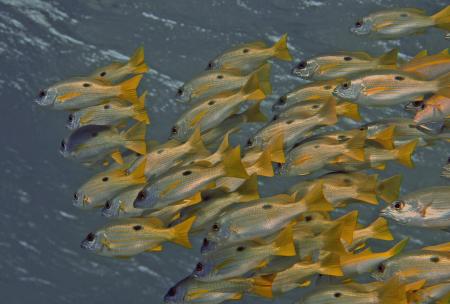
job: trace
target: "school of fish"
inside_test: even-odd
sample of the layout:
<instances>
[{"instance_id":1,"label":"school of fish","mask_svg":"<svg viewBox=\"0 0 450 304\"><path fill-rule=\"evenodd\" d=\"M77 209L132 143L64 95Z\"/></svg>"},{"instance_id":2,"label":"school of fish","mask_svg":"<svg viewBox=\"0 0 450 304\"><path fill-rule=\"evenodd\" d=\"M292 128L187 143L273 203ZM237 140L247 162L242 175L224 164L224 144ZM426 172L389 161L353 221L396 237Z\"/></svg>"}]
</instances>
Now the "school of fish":
<instances>
[{"instance_id":1,"label":"school of fish","mask_svg":"<svg viewBox=\"0 0 450 304\"><path fill-rule=\"evenodd\" d=\"M298 61L292 70L292 75L308 81L280 97L272 106L273 116L269 120L259 107L271 93L271 60L293 61L285 33L272 45L258 41L235 46L207 62L205 71L175 91L177 101L190 106L169 129L167 141L162 143L146 140L150 120L146 108L147 91L137 94L140 81L148 70L142 46L125 62L114 62L87 75L62 81L40 90L35 102L43 107L67 111L67 127L72 133L60 142L60 154L94 170L95 174L73 193L73 206L87 210L99 210L110 222L87 235L80 244L83 249L99 255L117 258L129 258L138 254L163 251L164 242L172 242L191 249L190 235L203 237L198 263L192 266L192 273L169 289L164 297L164 303L220 303L230 300L240 300L246 295L274 298L296 288L317 286L297 303L303 304L384 303L389 304L450 303L450 235L440 243L413 250L404 250L409 239L396 239L389 229L389 221L412 227L450 231L450 185L423 188L400 197L402 176L397 174L385 179L364 170L384 170L393 161L408 167L414 167L412 156L415 150L441 141L450 142L450 56L447 49L437 54L429 54L424 50L408 61L397 58L397 48L378 56L359 51L338 52ZM431 16L422 10L407 8L376 12L357 21L350 29L353 34L380 39L396 39L406 35L422 33L432 26L450 33L450 5ZM405 117L391 117L352 128L345 127L346 122L360 120L359 107L388 107L400 104L405 106ZM260 196L258 177L306 176L286 192L267 197ZM350 203L375 207L385 204L376 220L365 227L358 223L358 211L342 212ZM260 125L259 129L241 145L232 145L232 137L246 124ZM393 242L387 251L373 252L368 244L372 239ZM441 174L443 178L450 178L450 157ZM360 274L373 279L367 283L358 283Z\"/></svg>"}]
</instances>

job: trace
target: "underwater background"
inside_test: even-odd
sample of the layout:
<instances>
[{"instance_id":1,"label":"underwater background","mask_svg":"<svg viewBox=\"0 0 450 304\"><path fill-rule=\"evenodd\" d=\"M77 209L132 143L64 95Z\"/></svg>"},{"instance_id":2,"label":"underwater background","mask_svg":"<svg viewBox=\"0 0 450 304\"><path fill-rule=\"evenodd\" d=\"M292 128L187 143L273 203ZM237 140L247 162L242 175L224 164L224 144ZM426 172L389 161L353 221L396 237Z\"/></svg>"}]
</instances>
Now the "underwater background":
<instances>
[{"instance_id":1,"label":"underwater background","mask_svg":"<svg viewBox=\"0 0 450 304\"><path fill-rule=\"evenodd\" d=\"M148 138L163 141L167 139L173 122L189 105L175 102L175 94L178 87L205 69L209 60L235 44L258 40L272 44L284 33L288 33L290 50L295 59L294 63L273 61L272 80L274 92L262 105L269 118L271 105L277 98L304 81L289 74L292 66L301 59L334 52L363 50L373 55L380 55L397 46L403 56L412 56L424 49L436 53L449 46L449 40L443 39L442 31L431 29L425 34L405 37L400 40L378 41L352 35L348 29L358 18L383 8L412 7L424 9L431 14L448 5L448 1L437 0L419 1L284 0L186 1L147 0L129 1L107 0L71 1L0 0L0 298L2 303L161 303L167 290L191 272L198 258L201 237L193 238L194 248L189 250L168 243L162 253L143 254L128 260L106 258L83 251L78 244L87 234L107 222L98 212L85 212L72 206L72 194L94 172L62 157L58 151L60 141L68 134L65 125L68 114L41 108L32 102L39 89L73 76L86 75L113 60L126 60L138 46L144 46L146 60L151 70L144 78L139 90L149 89L147 106L151 120ZM424 187L447 184L440 176L441 167L450 155L449 143L440 142L432 146L418 149L414 157L416 169L408 169L391 162L381 176L387 177L400 172L404 176L402 194ZM445 232L402 227L391 222L390 226L396 238L393 242L370 242L374 250L385 250L405 236L411 237L407 250L448 240ZM261 195L280 194L301 178L259 178ZM408 116L401 105L389 108L371 109L360 107L364 122L396 116ZM246 296L241 303L291 303L309 289L298 289L272 301ZM378 206L355 205L345 209L358 208L364 225L375 219L383 205ZM233 138L233 142L244 141L258 126L251 126ZM353 127L358 124L346 122L342 126Z\"/></svg>"}]
</instances>

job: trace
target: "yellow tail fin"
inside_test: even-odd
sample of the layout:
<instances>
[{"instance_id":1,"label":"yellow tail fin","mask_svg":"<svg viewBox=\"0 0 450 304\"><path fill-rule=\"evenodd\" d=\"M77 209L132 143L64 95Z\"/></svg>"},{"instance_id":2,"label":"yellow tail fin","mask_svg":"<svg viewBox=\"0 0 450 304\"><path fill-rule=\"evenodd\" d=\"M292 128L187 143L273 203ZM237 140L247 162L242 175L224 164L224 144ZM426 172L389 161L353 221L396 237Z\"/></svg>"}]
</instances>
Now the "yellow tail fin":
<instances>
[{"instance_id":1,"label":"yellow tail fin","mask_svg":"<svg viewBox=\"0 0 450 304\"><path fill-rule=\"evenodd\" d=\"M201 155L204 154L209 154L209 152L205 147L202 138L201 139L200 127L197 127L194 131L193 133L186 143L186 144L189 148L189 152L197 154Z\"/></svg>"},{"instance_id":2,"label":"yellow tail fin","mask_svg":"<svg viewBox=\"0 0 450 304\"><path fill-rule=\"evenodd\" d=\"M423 50L421 51L414 56L411 60L412 62L414 59L423 58L421 57L426 57L428 55L428 51L427 50Z\"/></svg>"},{"instance_id":3,"label":"yellow tail fin","mask_svg":"<svg viewBox=\"0 0 450 304\"><path fill-rule=\"evenodd\" d=\"M267 118L260 110L260 103L255 103L244 112L245 118L246 118L246 122L250 123L255 122L267 122Z\"/></svg>"},{"instance_id":4,"label":"yellow tail fin","mask_svg":"<svg viewBox=\"0 0 450 304\"><path fill-rule=\"evenodd\" d=\"M361 192L357 194L355 198L356 199L363 202L373 205L378 205L378 200L376 194L372 192Z\"/></svg>"},{"instance_id":5,"label":"yellow tail fin","mask_svg":"<svg viewBox=\"0 0 450 304\"><path fill-rule=\"evenodd\" d=\"M137 93L137 88L143 76L144 75L137 75L125 81L120 84L120 92L118 97L123 98L121 99L127 100L135 104L139 103Z\"/></svg>"},{"instance_id":6,"label":"yellow tail fin","mask_svg":"<svg viewBox=\"0 0 450 304\"><path fill-rule=\"evenodd\" d=\"M341 241L342 234L343 232L343 228L342 224L338 224L323 232L321 235L323 235L323 245L321 249L325 251L332 252L340 255L344 255L348 254L343 245Z\"/></svg>"},{"instance_id":7,"label":"yellow tail fin","mask_svg":"<svg viewBox=\"0 0 450 304\"><path fill-rule=\"evenodd\" d=\"M450 97L450 73L447 73L437 79L438 83L439 91L438 89L437 93L446 97Z\"/></svg>"},{"instance_id":8,"label":"yellow tail fin","mask_svg":"<svg viewBox=\"0 0 450 304\"><path fill-rule=\"evenodd\" d=\"M136 184L145 184L147 181L147 179L145 175L146 163L146 159L147 158L143 157L139 164L134 170L129 173L128 174L128 175L135 185Z\"/></svg>"},{"instance_id":9,"label":"yellow tail fin","mask_svg":"<svg viewBox=\"0 0 450 304\"><path fill-rule=\"evenodd\" d=\"M342 228L341 239L345 241L346 244L351 244L353 241L353 235L357 225L358 213L357 209L353 211L348 213L337 219L336 218L336 222L339 222Z\"/></svg>"},{"instance_id":10,"label":"yellow tail fin","mask_svg":"<svg viewBox=\"0 0 450 304\"><path fill-rule=\"evenodd\" d=\"M258 74L255 73L250 76L246 83L242 88L240 92L241 95L245 97L246 100L262 100L266 98L265 94L260 87L260 83L259 81Z\"/></svg>"},{"instance_id":11,"label":"yellow tail fin","mask_svg":"<svg viewBox=\"0 0 450 304\"><path fill-rule=\"evenodd\" d=\"M340 256L332 253L330 253L324 258L320 261L320 267L318 272L323 275L338 276L342 276L344 275L341 268L340 261Z\"/></svg>"},{"instance_id":12,"label":"yellow tail fin","mask_svg":"<svg viewBox=\"0 0 450 304\"><path fill-rule=\"evenodd\" d=\"M323 194L323 183L321 182L317 182L319 183L315 183L315 184L301 200L300 202L303 202L309 212L316 211L331 211L334 209L333 205L328 202L325 198Z\"/></svg>"},{"instance_id":13,"label":"yellow tail fin","mask_svg":"<svg viewBox=\"0 0 450 304\"><path fill-rule=\"evenodd\" d=\"M393 149L394 147L394 143L395 127L396 126L392 125L375 134L373 137L369 137L369 139L377 142L382 145L385 149Z\"/></svg>"},{"instance_id":14,"label":"yellow tail fin","mask_svg":"<svg viewBox=\"0 0 450 304\"><path fill-rule=\"evenodd\" d=\"M397 151L397 160L402 164L407 167L412 168L414 167L414 164L412 160L412 155L415 150L416 146L417 146L418 140L415 140L410 142L399 147Z\"/></svg>"},{"instance_id":15,"label":"yellow tail fin","mask_svg":"<svg viewBox=\"0 0 450 304\"><path fill-rule=\"evenodd\" d=\"M322 109L320 114L323 118L322 117L321 123L325 125L333 125L337 123L338 121L336 105L336 102L334 98L330 98L327 102L323 109Z\"/></svg>"},{"instance_id":16,"label":"yellow tail fin","mask_svg":"<svg viewBox=\"0 0 450 304\"><path fill-rule=\"evenodd\" d=\"M226 176L229 177L233 177L246 179L249 177L241 161L240 150L240 146L237 146L226 154L224 155L223 160L223 164Z\"/></svg>"},{"instance_id":17,"label":"yellow tail fin","mask_svg":"<svg viewBox=\"0 0 450 304\"><path fill-rule=\"evenodd\" d=\"M382 181L378 184L377 189L377 195L381 198L388 203L390 203L397 199L399 195L402 181L402 176L400 175L395 175Z\"/></svg>"},{"instance_id":18,"label":"yellow tail fin","mask_svg":"<svg viewBox=\"0 0 450 304\"><path fill-rule=\"evenodd\" d=\"M279 41L275 43L273 47L272 47L274 51L274 57L286 61L292 61L292 57L289 52L287 44L287 34L284 34L279 40Z\"/></svg>"},{"instance_id":19,"label":"yellow tail fin","mask_svg":"<svg viewBox=\"0 0 450 304\"><path fill-rule=\"evenodd\" d=\"M260 176L273 177L274 173L271 158L271 152L267 148L260 156L256 162L251 166L254 170L255 173Z\"/></svg>"},{"instance_id":20,"label":"yellow tail fin","mask_svg":"<svg viewBox=\"0 0 450 304\"><path fill-rule=\"evenodd\" d=\"M191 248L192 246L189 240L189 232L193 223L195 222L196 218L196 216L192 216L192 217L181 223L171 228L173 232L174 236L172 241L177 244L178 244L187 248Z\"/></svg>"},{"instance_id":21,"label":"yellow tail fin","mask_svg":"<svg viewBox=\"0 0 450 304\"><path fill-rule=\"evenodd\" d=\"M273 297L272 290L272 284L274 276L271 275L260 277L254 277L249 280L252 280L252 285L253 285L250 291L251 292L256 295L267 298L271 298Z\"/></svg>"},{"instance_id":22,"label":"yellow tail fin","mask_svg":"<svg viewBox=\"0 0 450 304\"><path fill-rule=\"evenodd\" d=\"M266 63L256 70L250 77L256 77L257 80L259 84L258 86L260 90L262 90L265 95L270 95L272 92L272 86L270 80L271 65L270 63Z\"/></svg>"},{"instance_id":23,"label":"yellow tail fin","mask_svg":"<svg viewBox=\"0 0 450 304\"><path fill-rule=\"evenodd\" d=\"M406 238L399 242L394 246L390 249L385 252L384 253L385 257L388 258L395 256L401 252L407 244L409 240L409 238Z\"/></svg>"},{"instance_id":24,"label":"yellow tail fin","mask_svg":"<svg viewBox=\"0 0 450 304\"><path fill-rule=\"evenodd\" d=\"M293 225L288 225L286 228L281 231L274 243L274 255L281 256L294 256L296 255L296 251L293 239L292 226Z\"/></svg>"},{"instance_id":25,"label":"yellow tail fin","mask_svg":"<svg viewBox=\"0 0 450 304\"><path fill-rule=\"evenodd\" d=\"M422 250L431 251L442 251L446 252L450 251L450 242L446 242L448 243L438 244L440 245L429 246L422 248Z\"/></svg>"},{"instance_id":26,"label":"yellow tail fin","mask_svg":"<svg viewBox=\"0 0 450 304\"><path fill-rule=\"evenodd\" d=\"M271 139L270 143L266 146L266 150L270 151L271 160L274 162L281 163L285 163L284 142L284 137L285 136L281 135L279 136L275 136L277 137Z\"/></svg>"},{"instance_id":27,"label":"yellow tail fin","mask_svg":"<svg viewBox=\"0 0 450 304\"><path fill-rule=\"evenodd\" d=\"M242 202L246 202L258 199L260 197L258 189L258 181L257 176L258 175L254 174L248 179L236 190L239 195L239 201Z\"/></svg>"},{"instance_id":28,"label":"yellow tail fin","mask_svg":"<svg viewBox=\"0 0 450 304\"><path fill-rule=\"evenodd\" d=\"M397 66L398 49L396 48L393 49L380 57L379 56L378 62L380 65L387 66L386 68L395 69Z\"/></svg>"},{"instance_id":29,"label":"yellow tail fin","mask_svg":"<svg viewBox=\"0 0 450 304\"><path fill-rule=\"evenodd\" d=\"M349 140L346 146L347 147L343 154L356 160L360 161L364 161L365 159L365 153L364 148L366 137L366 132L359 132L358 134L354 136L351 140Z\"/></svg>"},{"instance_id":30,"label":"yellow tail fin","mask_svg":"<svg viewBox=\"0 0 450 304\"><path fill-rule=\"evenodd\" d=\"M129 61L128 64L132 69L132 73L135 74L140 74L145 73L147 72L149 68L148 67L144 61L144 49L143 47L139 47L132 56Z\"/></svg>"},{"instance_id":31,"label":"yellow tail fin","mask_svg":"<svg viewBox=\"0 0 450 304\"><path fill-rule=\"evenodd\" d=\"M401 284L397 277L394 277L388 281L378 290L379 294L380 303L387 304L408 304L407 299L405 286Z\"/></svg>"},{"instance_id":32,"label":"yellow tail fin","mask_svg":"<svg viewBox=\"0 0 450 304\"><path fill-rule=\"evenodd\" d=\"M124 164L124 161L122 155L120 151L116 151L112 153L111 156L112 159L119 164L122 165Z\"/></svg>"},{"instance_id":33,"label":"yellow tail fin","mask_svg":"<svg viewBox=\"0 0 450 304\"><path fill-rule=\"evenodd\" d=\"M146 124L149 124L150 122L145 105L145 103L146 97L148 92L146 91L138 98L138 102L134 107L134 113L133 118L138 121L142 122Z\"/></svg>"},{"instance_id":34,"label":"yellow tail fin","mask_svg":"<svg viewBox=\"0 0 450 304\"><path fill-rule=\"evenodd\" d=\"M431 17L435 23L435 26L443 29L447 31L450 31L450 5L449 5Z\"/></svg>"},{"instance_id":35,"label":"yellow tail fin","mask_svg":"<svg viewBox=\"0 0 450 304\"><path fill-rule=\"evenodd\" d=\"M349 118L355 121L360 121L361 117L359 112L359 108L358 104L353 103L349 102L340 102L336 107L336 111L338 116L344 116Z\"/></svg>"},{"instance_id":36,"label":"yellow tail fin","mask_svg":"<svg viewBox=\"0 0 450 304\"><path fill-rule=\"evenodd\" d=\"M146 125L142 123L138 122L126 131L123 134L124 142L124 146L128 149L136 152L142 155L146 154L146 150L147 146L146 141Z\"/></svg>"},{"instance_id":37,"label":"yellow tail fin","mask_svg":"<svg viewBox=\"0 0 450 304\"><path fill-rule=\"evenodd\" d=\"M386 219L381 217L380 217L367 227L367 229L371 232L370 235L371 238L383 240L392 240L394 239L389 229L388 223Z\"/></svg>"}]
</instances>

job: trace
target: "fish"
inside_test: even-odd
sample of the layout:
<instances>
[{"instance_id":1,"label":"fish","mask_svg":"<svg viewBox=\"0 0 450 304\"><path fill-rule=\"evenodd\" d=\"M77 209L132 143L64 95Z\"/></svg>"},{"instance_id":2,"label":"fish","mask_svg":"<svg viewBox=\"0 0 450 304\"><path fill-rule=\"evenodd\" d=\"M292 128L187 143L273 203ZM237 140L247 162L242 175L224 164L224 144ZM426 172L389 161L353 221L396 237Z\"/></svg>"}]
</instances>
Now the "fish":
<instances>
[{"instance_id":1,"label":"fish","mask_svg":"<svg viewBox=\"0 0 450 304\"><path fill-rule=\"evenodd\" d=\"M212 282L205 282L196 280L192 275L190 275L176 284L176 285L170 288L164 297L164 303L171 304L200 303L207 304L217 304L222 303L228 300L241 300L245 293L248 293L267 298L272 298L271 283L269 278L256 277L248 278L236 278Z\"/></svg>"},{"instance_id":2,"label":"fish","mask_svg":"<svg viewBox=\"0 0 450 304\"><path fill-rule=\"evenodd\" d=\"M245 243L238 244L221 249L202 256L202 260L197 263L192 275L198 280L203 281L216 281L243 276L250 272L264 267L268 262L272 256L280 256L284 257L295 256L296 254L292 233L292 227L289 225L279 233L274 241L266 244L257 245L253 245Z\"/></svg>"},{"instance_id":3,"label":"fish","mask_svg":"<svg viewBox=\"0 0 450 304\"><path fill-rule=\"evenodd\" d=\"M272 91L270 80L271 63L266 63L250 74L245 76L241 75L240 73L227 71L216 71L214 70L205 72L186 83L177 90L177 101L184 103L191 102L196 102L202 99L206 99L225 92L238 92L242 87L252 76L256 78L259 86L265 95L270 95Z\"/></svg>"},{"instance_id":4,"label":"fish","mask_svg":"<svg viewBox=\"0 0 450 304\"><path fill-rule=\"evenodd\" d=\"M358 162L363 162L365 158L364 152L365 134L361 133L353 138L342 142L343 143L337 143L332 140L324 138L324 139L319 138L311 140L293 147L286 155L286 162L277 167L276 174L279 175L289 176L302 175L309 175L324 168L328 162L340 155L344 154L355 160Z\"/></svg>"},{"instance_id":5,"label":"fish","mask_svg":"<svg viewBox=\"0 0 450 304\"><path fill-rule=\"evenodd\" d=\"M71 133L70 136L62 140L60 146L60 153L66 158L81 160L91 159L95 157L102 157L111 153L112 158L120 164L124 162L120 150L122 147L138 153L142 155L146 153L146 144L145 140L146 132L146 125L141 123L137 123L125 131L120 131L113 127L96 125L88 125L80 128Z\"/></svg>"},{"instance_id":6,"label":"fish","mask_svg":"<svg viewBox=\"0 0 450 304\"><path fill-rule=\"evenodd\" d=\"M301 181L290 188L290 193L295 193L301 197L316 183L321 182L323 185L323 192L325 199L335 207L345 207L349 202L358 201L368 203L373 205L377 205L380 198L388 202L392 202L398 198L402 179L401 175L396 175L378 182L378 174L369 175L363 172L353 172L345 173L333 172L325 175L315 180Z\"/></svg>"},{"instance_id":7,"label":"fish","mask_svg":"<svg viewBox=\"0 0 450 304\"><path fill-rule=\"evenodd\" d=\"M90 232L81 243L81 248L100 255L121 258L128 258L144 252L157 252L163 250L162 245L163 242L169 241L188 248L192 248L189 238L189 233L190 227L195 219L195 216L175 227L165 228L160 220L156 218L133 218L117 220L108 224L95 232Z\"/></svg>"},{"instance_id":8,"label":"fish","mask_svg":"<svg viewBox=\"0 0 450 304\"><path fill-rule=\"evenodd\" d=\"M57 83L45 89L40 90L37 97L34 101L40 106L49 107L56 110L76 110L101 104L106 100L113 98L118 98L138 105L139 101L136 90L142 78L141 74L117 84L111 85L97 80L93 80L89 78L75 78L65 81Z\"/></svg>"},{"instance_id":9,"label":"fish","mask_svg":"<svg viewBox=\"0 0 450 304\"><path fill-rule=\"evenodd\" d=\"M380 263L372 273L371 276L377 280L381 281L386 281L393 277L398 277L401 282L408 283L416 282L422 280L426 281L425 286L431 286L450 279L450 251L438 251L412 250L398 255L386 261Z\"/></svg>"},{"instance_id":10,"label":"fish","mask_svg":"<svg viewBox=\"0 0 450 304\"><path fill-rule=\"evenodd\" d=\"M428 80L431 80L450 72L450 56L447 49L446 49L437 54L430 55L426 52L421 52L405 64L401 65L399 69L406 72L416 74Z\"/></svg>"},{"instance_id":11,"label":"fish","mask_svg":"<svg viewBox=\"0 0 450 304\"><path fill-rule=\"evenodd\" d=\"M248 74L267 62L267 60L274 58L286 61L291 61L292 57L288 50L287 39L287 34L284 34L273 46L269 47L262 41L257 41L240 45L237 46L223 53L212 60L208 62L207 70L215 70L239 72L244 75Z\"/></svg>"},{"instance_id":12,"label":"fish","mask_svg":"<svg viewBox=\"0 0 450 304\"><path fill-rule=\"evenodd\" d=\"M294 303L303 304L365 304L369 303L374 304L407 304L406 287L394 278L378 287L374 288L372 283L362 284L358 284L354 283L350 284L328 285L314 290L303 298L303 299Z\"/></svg>"},{"instance_id":13,"label":"fish","mask_svg":"<svg viewBox=\"0 0 450 304\"><path fill-rule=\"evenodd\" d=\"M308 211L329 211L333 209L330 204L324 201L321 189L321 185L318 185L303 198L296 202L294 198L287 195L279 195L260 199L248 204L233 206L220 214L215 222L207 229L208 233L202 245L202 253L206 253L223 246L256 239L275 233L281 230L288 224L301 214Z\"/></svg>"},{"instance_id":14,"label":"fish","mask_svg":"<svg viewBox=\"0 0 450 304\"><path fill-rule=\"evenodd\" d=\"M414 123L418 125L423 124L431 123L435 122L442 123L441 128L443 127L444 121L450 117L450 98L445 96L437 95L433 95L428 99L421 105L421 109L416 113L414 119Z\"/></svg>"},{"instance_id":15,"label":"fish","mask_svg":"<svg viewBox=\"0 0 450 304\"><path fill-rule=\"evenodd\" d=\"M170 138L181 141L185 141L193 132L198 126L202 134L216 127L233 114L237 114L243 104L249 100L262 101L266 96L263 91L259 88L258 78L258 74L253 74L239 92L235 93L226 92L212 97L204 99L197 103L190 109L182 114L175 124L172 126L171 131Z\"/></svg>"},{"instance_id":16,"label":"fish","mask_svg":"<svg viewBox=\"0 0 450 304\"><path fill-rule=\"evenodd\" d=\"M256 132L256 134L249 138L247 142L246 149L255 148L263 149L267 147L273 139L282 136L284 140L284 147L287 151L297 142L306 138L311 135L313 130L319 127L333 125L337 123L336 108L331 105L325 107L315 115L307 118L303 118L294 116L293 117L289 116L282 118L277 118Z\"/></svg>"},{"instance_id":17,"label":"fish","mask_svg":"<svg viewBox=\"0 0 450 304\"><path fill-rule=\"evenodd\" d=\"M131 57L127 62L113 62L107 66L101 67L95 70L89 77L90 78L98 81L102 81L108 83L116 83L123 80L125 78L130 75L145 74L149 69L147 65L144 61L144 48L139 46Z\"/></svg>"},{"instance_id":18,"label":"fish","mask_svg":"<svg viewBox=\"0 0 450 304\"><path fill-rule=\"evenodd\" d=\"M340 78L336 79L324 81L319 81L303 84L297 87L292 91L286 94L281 96L272 106L272 110L275 112L279 112L287 108L296 104L312 101L327 101L331 97L333 97L333 91L336 87L338 85L345 81L345 79Z\"/></svg>"},{"instance_id":19,"label":"fish","mask_svg":"<svg viewBox=\"0 0 450 304\"><path fill-rule=\"evenodd\" d=\"M175 202L190 197L199 191L215 187L215 182L218 178L226 176L242 178L249 178L241 162L240 155L240 146L237 146L225 155L223 161L212 167L204 166L195 164L173 169L165 174L150 182L139 194L134 203L134 207L139 208L152 209L156 210Z\"/></svg>"},{"instance_id":20,"label":"fish","mask_svg":"<svg viewBox=\"0 0 450 304\"><path fill-rule=\"evenodd\" d=\"M414 304L448 304L450 300L450 281L445 282L441 283L431 286L422 288L409 294L409 303Z\"/></svg>"},{"instance_id":21,"label":"fish","mask_svg":"<svg viewBox=\"0 0 450 304\"><path fill-rule=\"evenodd\" d=\"M347 251L353 252L362 248L365 246L365 242L370 239L374 239L390 241L394 239L389 229L388 223L386 219L380 217L373 221L369 226L355 230L352 239L353 239L351 243L345 243L345 247Z\"/></svg>"},{"instance_id":22,"label":"fish","mask_svg":"<svg viewBox=\"0 0 450 304\"><path fill-rule=\"evenodd\" d=\"M379 57L373 57L365 52L341 52L334 54L316 57L308 60L303 60L299 62L297 66L292 69L292 74L306 80L317 81L330 80L338 78L344 78L356 74L369 71L392 69L397 69L397 59L398 49L393 49Z\"/></svg>"},{"instance_id":23,"label":"fish","mask_svg":"<svg viewBox=\"0 0 450 304\"><path fill-rule=\"evenodd\" d=\"M193 224L191 231L194 233L199 232L212 225L219 215L227 208L235 204L245 203L259 199L258 184L256 175L252 175L249 179L245 180L243 184L238 187L234 192L227 192L221 189L214 189L203 191L201 194L202 201L200 204L192 205L185 207L179 211L179 217L171 222L169 226L175 225L196 214L196 220Z\"/></svg>"},{"instance_id":24,"label":"fish","mask_svg":"<svg viewBox=\"0 0 450 304\"><path fill-rule=\"evenodd\" d=\"M100 105L85 108L69 114L67 120L66 127L71 130L75 130L81 127L88 125L116 126L122 124L124 120L127 120L131 118L137 121L148 125L150 122L145 106L145 102L147 91L145 91L138 99L138 103L129 105L120 100L112 100Z\"/></svg>"},{"instance_id":25,"label":"fish","mask_svg":"<svg viewBox=\"0 0 450 304\"><path fill-rule=\"evenodd\" d=\"M446 164L443 167L441 174L442 177L450 179L450 157L449 157Z\"/></svg>"},{"instance_id":26,"label":"fish","mask_svg":"<svg viewBox=\"0 0 450 304\"><path fill-rule=\"evenodd\" d=\"M132 204L140 191L141 191L144 185L133 187L127 189L116 196L113 199L107 200L101 212L102 216L109 218L137 217L143 215L144 209L138 209L134 208Z\"/></svg>"},{"instance_id":27,"label":"fish","mask_svg":"<svg viewBox=\"0 0 450 304\"><path fill-rule=\"evenodd\" d=\"M428 146L439 140L446 140L450 139L450 132L444 131L438 134L432 134L432 133L423 131L412 118L400 118L393 118L381 120L367 124L361 127L367 130L368 135L374 137L381 137L377 135L382 135L384 131L389 132L386 134L391 134L389 128L393 128L393 145L386 144L382 145L387 149L391 149L395 146L403 145L414 140L418 140L418 146ZM379 141L377 142L381 143L383 142Z\"/></svg>"},{"instance_id":28,"label":"fish","mask_svg":"<svg viewBox=\"0 0 450 304\"><path fill-rule=\"evenodd\" d=\"M365 106L376 107L391 106L406 103L421 97L426 94L439 94L450 97L450 72L433 80L424 80L415 75L396 70L391 71L380 71L370 72L366 74L341 83L333 90L333 95L341 99L357 103Z\"/></svg>"},{"instance_id":29,"label":"fish","mask_svg":"<svg viewBox=\"0 0 450 304\"><path fill-rule=\"evenodd\" d=\"M400 254L408 243L409 239L406 238L399 242L391 248L384 252L373 253L371 249L368 248L361 252L355 254L349 253L345 255L341 255L341 265L343 272L346 276L351 276L360 275L365 273L369 273L373 271L383 262L391 258Z\"/></svg>"},{"instance_id":30,"label":"fish","mask_svg":"<svg viewBox=\"0 0 450 304\"><path fill-rule=\"evenodd\" d=\"M424 33L427 28L432 27L440 28L446 31L450 31L450 6L448 6L430 17L425 11L415 8L397 8L390 10L384 10L373 13L357 21L350 29L351 32L357 35L368 36L378 39L396 39L408 35Z\"/></svg>"},{"instance_id":31,"label":"fish","mask_svg":"<svg viewBox=\"0 0 450 304\"><path fill-rule=\"evenodd\" d=\"M357 171L371 168L379 170L385 170L386 166L386 162L395 160L407 168L414 168L414 163L412 159L412 154L414 153L418 140L413 140L396 148L391 150L370 146L365 148L365 161L359 161L351 158L344 155L336 157L335 159L331 160L326 164L325 168L332 171Z\"/></svg>"},{"instance_id":32,"label":"fish","mask_svg":"<svg viewBox=\"0 0 450 304\"><path fill-rule=\"evenodd\" d=\"M435 186L418 190L403 196L399 200L395 201L389 206L384 209L380 212L382 216L393 220L403 225L418 227L423 227L439 229L447 229L450 225L450 186Z\"/></svg>"},{"instance_id":33,"label":"fish","mask_svg":"<svg viewBox=\"0 0 450 304\"><path fill-rule=\"evenodd\" d=\"M144 173L144 166L142 165L129 172L128 169L130 165L129 163L117 167L113 167L97 174L90 178L73 194L73 205L81 209L90 209L103 207L107 201L113 199L113 198L129 188L136 186L145 186L146 180Z\"/></svg>"},{"instance_id":34,"label":"fish","mask_svg":"<svg viewBox=\"0 0 450 304\"><path fill-rule=\"evenodd\" d=\"M339 256L334 254L327 254L325 257L316 262L302 261L296 263L287 269L276 273L272 283L272 291L274 295L280 295L298 287L307 286L311 283L311 277L317 274L341 277L343 274L341 269Z\"/></svg>"}]
</instances>

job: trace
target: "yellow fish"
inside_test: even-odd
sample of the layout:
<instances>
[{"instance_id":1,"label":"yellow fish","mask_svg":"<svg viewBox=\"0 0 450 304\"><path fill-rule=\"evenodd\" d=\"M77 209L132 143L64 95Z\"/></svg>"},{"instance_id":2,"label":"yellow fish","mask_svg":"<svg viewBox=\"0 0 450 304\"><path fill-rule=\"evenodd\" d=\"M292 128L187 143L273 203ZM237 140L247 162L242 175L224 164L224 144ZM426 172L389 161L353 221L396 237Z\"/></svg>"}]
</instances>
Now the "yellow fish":
<instances>
[{"instance_id":1,"label":"yellow fish","mask_svg":"<svg viewBox=\"0 0 450 304\"><path fill-rule=\"evenodd\" d=\"M430 80L450 72L450 56L447 48L440 53L432 55L427 56L427 52L421 52L408 62L404 64L400 67L400 70L411 73L414 73L427 79Z\"/></svg>"}]
</instances>

